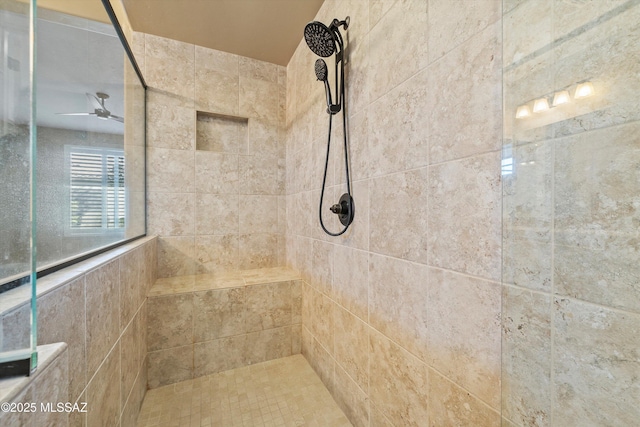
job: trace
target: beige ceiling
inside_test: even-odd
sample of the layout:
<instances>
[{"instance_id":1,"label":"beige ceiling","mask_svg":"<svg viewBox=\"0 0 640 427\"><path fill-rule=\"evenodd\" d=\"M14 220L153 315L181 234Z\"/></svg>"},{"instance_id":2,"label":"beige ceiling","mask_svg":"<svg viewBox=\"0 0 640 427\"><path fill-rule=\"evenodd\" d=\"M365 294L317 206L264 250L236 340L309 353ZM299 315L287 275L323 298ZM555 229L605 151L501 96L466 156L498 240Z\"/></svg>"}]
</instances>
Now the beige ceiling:
<instances>
[{"instance_id":1,"label":"beige ceiling","mask_svg":"<svg viewBox=\"0 0 640 427\"><path fill-rule=\"evenodd\" d=\"M285 66L302 38L304 26L313 19L324 0L122 0L133 30L160 36Z\"/></svg>"}]
</instances>

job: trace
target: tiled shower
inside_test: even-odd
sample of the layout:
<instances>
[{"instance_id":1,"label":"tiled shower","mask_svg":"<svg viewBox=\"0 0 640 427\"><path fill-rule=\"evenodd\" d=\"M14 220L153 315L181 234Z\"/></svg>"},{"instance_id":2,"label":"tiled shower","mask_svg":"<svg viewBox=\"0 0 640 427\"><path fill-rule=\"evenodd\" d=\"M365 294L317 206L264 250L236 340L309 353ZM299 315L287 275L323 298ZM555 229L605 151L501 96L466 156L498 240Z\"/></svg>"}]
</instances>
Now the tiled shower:
<instances>
[{"instance_id":1,"label":"tiled shower","mask_svg":"<svg viewBox=\"0 0 640 427\"><path fill-rule=\"evenodd\" d=\"M317 212L326 142L323 90L311 67L316 58L301 41L287 69L148 35L135 37L145 49L144 67L152 88L150 99L150 222L159 236L159 276L211 273L223 266L241 269L289 265L302 275L300 350L353 425L469 425L478 426L631 425L638 415L633 402L640 386L633 378L638 366L636 331L640 321L632 303L615 302L613 289L631 297L637 285L632 238L637 180L623 185L616 168L635 171L637 138L632 136L637 104L626 94L637 93L637 56L630 49L637 37L637 1L609 6L560 1L429 1L365 2L327 0L315 19L324 22L351 16L347 36L347 104L351 170L356 211L355 221L345 236L330 238L318 227ZM193 127L194 110L248 120L237 141L205 152L198 150L199 126ZM515 118L517 107L537 99L565 89L574 97L577 83L592 82L598 94L526 119ZM345 191L343 161L339 149L332 150L324 210ZM621 216L616 234L610 235L603 216ZM607 209L593 207L594 197L608 197ZM161 198L171 209L155 207L156 193L166 193ZM590 179L595 188L569 186ZM327 213L327 226L339 229L338 222ZM618 47L605 55L603 46ZM201 168L216 164L215 173ZM215 227L203 222L216 217Z\"/></svg>"},{"instance_id":2,"label":"tiled shower","mask_svg":"<svg viewBox=\"0 0 640 427\"><path fill-rule=\"evenodd\" d=\"M286 68L149 34L126 31L147 84L147 231L158 250L144 261L157 260L155 275L145 272L146 301L143 295L137 322L144 322L141 374L133 387L138 401L160 386L182 391L210 383L225 384L228 369L301 353L353 426L502 426L507 427L632 426L640 419L639 273L637 259L640 154L638 132L640 1L508 0L326 0L315 19L324 22L351 16L346 39L347 118L355 220L344 236L330 237L321 230L317 219L327 134L324 92L312 69L316 58L302 40ZM341 228L327 208L347 190L341 150L332 148L324 210L328 229ZM122 402L101 407L123 426L132 424L138 409ZM334 123L334 137L341 138L341 126Z\"/></svg>"}]
</instances>

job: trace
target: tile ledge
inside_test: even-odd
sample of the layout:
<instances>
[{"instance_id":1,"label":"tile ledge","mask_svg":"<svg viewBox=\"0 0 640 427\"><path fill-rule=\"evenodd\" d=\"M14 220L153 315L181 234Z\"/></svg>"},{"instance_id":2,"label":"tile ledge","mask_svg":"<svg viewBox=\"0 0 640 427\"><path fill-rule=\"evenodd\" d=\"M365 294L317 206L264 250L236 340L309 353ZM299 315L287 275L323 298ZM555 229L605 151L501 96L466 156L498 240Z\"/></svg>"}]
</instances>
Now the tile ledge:
<instances>
[{"instance_id":1,"label":"tile ledge","mask_svg":"<svg viewBox=\"0 0 640 427\"><path fill-rule=\"evenodd\" d=\"M248 270L238 270L215 274L188 275L157 279L147 296L154 297L202 291L249 286L298 280L302 279L299 273L294 269L287 267L272 267Z\"/></svg>"},{"instance_id":2,"label":"tile ledge","mask_svg":"<svg viewBox=\"0 0 640 427\"><path fill-rule=\"evenodd\" d=\"M0 402L10 402L18 396L24 390L32 384L48 367L52 365L55 360L67 350L67 343L61 342L50 344L37 346L38 360L38 366L34 372L28 377L12 377L0 379Z\"/></svg>"},{"instance_id":3,"label":"tile ledge","mask_svg":"<svg viewBox=\"0 0 640 427\"><path fill-rule=\"evenodd\" d=\"M62 269L37 280L37 284L36 297L39 298L81 277L88 272L116 259L124 254L141 246L156 238L156 236L145 236L131 242L90 258L86 260ZM31 290L30 285L26 284L1 294L0 295L0 316L6 315L13 311L21 308L30 302L31 294Z\"/></svg>"}]
</instances>

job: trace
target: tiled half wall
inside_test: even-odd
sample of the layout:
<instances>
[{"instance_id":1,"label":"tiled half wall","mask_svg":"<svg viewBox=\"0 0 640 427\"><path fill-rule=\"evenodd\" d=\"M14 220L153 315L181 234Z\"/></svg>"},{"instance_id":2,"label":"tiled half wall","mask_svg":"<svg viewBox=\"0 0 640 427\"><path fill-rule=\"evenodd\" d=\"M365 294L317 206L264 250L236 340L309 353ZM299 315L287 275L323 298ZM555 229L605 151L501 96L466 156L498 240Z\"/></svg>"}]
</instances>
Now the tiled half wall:
<instances>
[{"instance_id":1,"label":"tiled half wall","mask_svg":"<svg viewBox=\"0 0 640 427\"><path fill-rule=\"evenodd\" d=\"M134 426L147 388L147 314L146 295L156 278L156 237L146 237L38 279L38 344L66 343L64 370L45 367L38 380L57 392L47 397L35 391L30 401L45 402L55 396L58 402L87 403L87 413L74 412L43 420L57 426L84 425ZM2 327L5 339L13 340L16 348L29 346L29 336L13 336L10 331L21 330L14 325L30 322L29 308L26 304L2 315ZM37 425L38 417L24 419L26 424L6 424L11 425Z\"/></svg>"}]
</instances>

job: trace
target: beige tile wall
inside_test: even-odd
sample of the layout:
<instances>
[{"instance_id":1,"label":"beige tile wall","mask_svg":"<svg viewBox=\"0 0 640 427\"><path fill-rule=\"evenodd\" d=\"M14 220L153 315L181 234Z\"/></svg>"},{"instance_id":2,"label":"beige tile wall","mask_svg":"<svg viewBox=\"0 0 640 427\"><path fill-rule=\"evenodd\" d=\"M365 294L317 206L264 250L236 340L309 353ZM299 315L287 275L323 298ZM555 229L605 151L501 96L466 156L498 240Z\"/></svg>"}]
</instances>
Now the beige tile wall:
<instances>
[{"instance_id":1,"label":"beige tile wall","mask_svg":"<svg viewBox=\"0 0 640 427\"><path fill-rule=\"evenodd\" d=\"M60 389L59 402L87 402L87 413L69 413L69 426L89 426L104 425L128 427L134 425L147 388L147 300L146 295L156 278L156 238L144 238L49 275L38 280L38 345L63 342L67 344L68 372L67 384L57 384ZM29 309L26 305L2 316L3 326L8 328L18 318L29 324ZM28 337L21 337L21 341L28 343ZM32 401L47 401L43 398Z\"/></svg>"},{"instance_id":2,"label":"beige tile wall","mask_svg":"<svg viewBox=\"0 0 640 427\"><path fill-rule=\"evenodd\" d=\"M149 86L147 123L148 233L159 236L158 275L164 277L278 266L284 264L284 184L285 150L283 136L286 78L284 67L155 36L135 33L133 47L137 57L143 58L145 80Z\"/></svg>"},{"instance_id":3,"label":"beige tile wall","mask_svg":"<svg viewBox=\"0 0 640 427\"><path fill-rule=\"evenodd\" d=\"M264 272L246 283L239 273L229 275L229 280L219 279L215 289L187 291L189 282L202 278L202 276L169 279L172 290L168 292L156 291L158 287L167 288L167 280L159 281L148 300L148 339L149 361L148 386L154 388L252 364L301 353L301 308L302 280L270 280ZM173 292L179 286L181 291Z\"/></svg>"},{"instance_id":4,"label":"beige tile wall","mask_svg":"<svg viewBox=\"0 0 640 427\"><path fill-rule=\"evenodd\" d=\"M637 77L640 70L637 51L640 35L640 3L623 1L573 2L522 0L505 2L504 31L505 144L511 144L515 170L504 177L504 263L503 308L503 416L514 426L606 426L633 425L639 418L640 381L636 374L640 369L638 329L640 322L640 270L637 258L640 193L640 154L638 94L640 90ZM593 82L595 94L526 119L515 120L517 106L567 87L573 97L576 83L586 80Z\"/></svg>"},{"instance_id":5,"label":"beige tile wall","mask_svg":"<svg viewBox=\"0 0 640 427\"><path fill-rule=\"evenodd\" d=\"M315 57L302 41L287 68L287 216L295 219L287 223L287 262L301 271L305 281L303 289L303 352L355 426L500 425L501 397L501 185L500 181L502 53L500 0L458 1L429 0L383 1L326 1L315 19L326 22L349 15L347 76L350 148L356 215L349 232L336 239L322 233L317 218L328 119L324 111L324 93L313 72ZM328 181L329 205L345 191L343 158L340 152L340 131L335 131ZM327 220L331 229L340 229L333 217Z\"/></svg>"}]
</instances>

